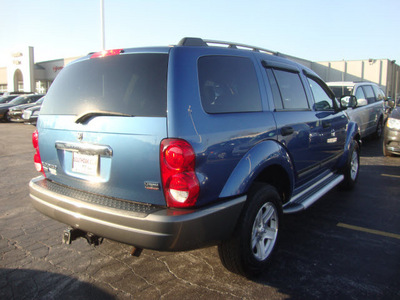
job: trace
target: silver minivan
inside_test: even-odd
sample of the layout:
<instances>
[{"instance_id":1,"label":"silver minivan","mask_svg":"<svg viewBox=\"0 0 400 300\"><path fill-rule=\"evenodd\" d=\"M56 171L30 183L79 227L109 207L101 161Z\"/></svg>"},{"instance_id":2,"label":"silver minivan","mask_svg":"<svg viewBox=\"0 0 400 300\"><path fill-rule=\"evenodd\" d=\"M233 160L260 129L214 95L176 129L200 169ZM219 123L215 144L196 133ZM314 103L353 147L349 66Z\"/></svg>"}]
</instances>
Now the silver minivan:
<instances>
[{"instance_id":1,"label":"silver minivan","mask_svg":"<svg viewBox=\"0 0 400 300\"><path fill-rule=\"evenodd\" d=\"M350 119L359 125L361 137L363 138L372 134L379 138L383 134L384 114L384 105L385 95L381 88L377 84L369 82L327 82L327 84L335 94L336 98L340 99L342 106L347 107L346 111Z\"/></svg>"}]
</instances>

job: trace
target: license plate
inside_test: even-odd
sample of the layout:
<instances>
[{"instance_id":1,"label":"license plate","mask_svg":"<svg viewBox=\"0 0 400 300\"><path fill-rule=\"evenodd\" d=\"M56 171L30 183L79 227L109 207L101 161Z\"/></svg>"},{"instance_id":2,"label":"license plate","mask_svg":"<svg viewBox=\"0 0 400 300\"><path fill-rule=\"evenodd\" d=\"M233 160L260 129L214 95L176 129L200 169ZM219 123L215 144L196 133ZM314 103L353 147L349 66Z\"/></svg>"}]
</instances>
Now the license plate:
<instances>
[{"instance_id":1,"label":"license plate","mask_svg":"<svg viewBox=\"0 0 400 300\"><path fill-rule=\"evenodd\" d=\"M73 172L76 172L81 173L87 175L97 176L98 175L99 167L99 156L97 155L90 155L73 152L72 169Z\"/></svg>"}]
</instances>

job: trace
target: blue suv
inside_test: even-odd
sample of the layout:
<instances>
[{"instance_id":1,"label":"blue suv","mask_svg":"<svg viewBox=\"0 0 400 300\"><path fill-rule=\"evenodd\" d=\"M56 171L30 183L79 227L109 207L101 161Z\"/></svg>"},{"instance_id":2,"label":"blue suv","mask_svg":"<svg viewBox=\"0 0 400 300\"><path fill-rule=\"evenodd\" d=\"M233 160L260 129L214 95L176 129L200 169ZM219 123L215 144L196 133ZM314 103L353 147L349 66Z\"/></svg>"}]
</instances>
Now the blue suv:
<instances>
[{"instance_id":1,"label":"blue suv","mask_svg":"<svg viewBox=\"0 0 400 300\"><path fill-rule=\"evenodd\" d=\"M70 226L64 233L64 242L69 243L77 237L84 237L91 243L98 244L105 238L132 245L137 256L143 248L170 251L188 250L217 244L222 263L230 271L247 276L257 275L265 269L278 242L283 214L299 212L307 208L338 184L349 190L355 183L359 170L360 135L356 123L350 122L328 87L314 72L271 51L245 45L185 37L178 45L168 47L123 49L92 53L70 64L62 70L47 93L33 137L35 167L43 174L30 182L30 195L35 208L46 215Z\"/></svg>"}]
</instances>

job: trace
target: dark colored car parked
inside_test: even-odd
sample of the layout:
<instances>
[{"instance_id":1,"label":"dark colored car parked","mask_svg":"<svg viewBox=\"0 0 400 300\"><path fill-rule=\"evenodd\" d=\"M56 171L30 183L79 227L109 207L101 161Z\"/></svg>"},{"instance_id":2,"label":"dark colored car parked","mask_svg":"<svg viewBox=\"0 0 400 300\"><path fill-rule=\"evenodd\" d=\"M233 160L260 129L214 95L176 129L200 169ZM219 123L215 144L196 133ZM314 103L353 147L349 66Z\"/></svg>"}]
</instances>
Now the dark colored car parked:
<instances>
[{"instance_id":1,"label":"dark colored car parked","mask_svg":"<svg viewBox=\"0 0 400 300\"><path fill-rule=\"evenodd\" d=\"M27 121L23 118L23 115L26 109L36 106L41 106L42 103L44 99L44 97L41 97L40 99L35 102L24 104L18 105L13 107L9 109L9 120L12 122L23 122Z\"/></svg>"},{"instance_id":2,"label":"dark colored car parked","mask_svg":"<svg viewBox=\"0 0 400 300\"><path fill-rule=\"evenodd\" d=\"M3 122L8 122L10 121L10 117L9 112L10 108L20 105L34 103L44 95L41 94L29 94L31 95L27 95L19 96L9 102L4 104L0 104L0 120L5 121Z\"/></svg>"},{"instance_id":3,"label":"dark colored car parked","mask_svg":"<svg viewBox=\"0 0 400 300\"><path fill-rule=\"evenodd\" d=\"M169 251L189 250L209 245L218 245L221 261L231 271L248 276L259 274L267 265L278 242L283 214L299 212L307 208L338 184L347 189L352 188L358 178L360 137L357 124L349 121L329 88L313 71L267 50L244 45L186 37L176 46L151 48L121 49L90 54L70 64L62 70L50 88L44 101L33 138L35 167L43 174L30 182L30 194L34 207L43 213L70 226L64 233L64 242L69 243L77 237L86 237L90 243L99 244L103 237L135 246L133 254L139 254L142 248ZM215 42L227 47L215 47Z\"/></svg>"},{"instance_id":4,"label":"dark colored car parked","mask_svg":"<svg viewBox=\"0 0 400 300\"><path fill-rule=\"evenodd\" d=\"M387 156L394 155L392 154L400 155L400 98L398 98L396 102L391 105L393 109L388 117L384 131L383 150L384 155Z\"/></svg>"},{"instance_id":5,"label":"dark colored car parked","mask_svg":"<svg viewBox=\"0 0 400 300\"><path fill-rule=\"evenodd\" d=\"M0 99L0 105L8 103L19 96L20 95L7 95L5 96L1 96Z\"/></svg>"},{"instance_id":6,"label":"dark colored car parked","mask_svg":"<svg viewBox=\"0 0 400 300\"><path fill-rule=\"evenodd\" d=\"M24 119L24 123L26 124L35 125L37 122L38 117L41 109L42 103L39 104L34 106L30 108L24 110L22 117Z\"/></svg>"}]
</instances>

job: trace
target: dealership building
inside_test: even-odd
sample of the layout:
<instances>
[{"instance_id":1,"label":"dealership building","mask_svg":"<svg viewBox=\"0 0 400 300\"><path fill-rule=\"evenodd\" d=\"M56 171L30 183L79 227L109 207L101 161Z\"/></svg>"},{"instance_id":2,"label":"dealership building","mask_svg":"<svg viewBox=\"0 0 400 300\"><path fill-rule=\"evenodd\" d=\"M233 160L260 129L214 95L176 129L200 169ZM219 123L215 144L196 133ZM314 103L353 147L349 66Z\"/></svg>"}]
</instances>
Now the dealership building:
<instances>
[{"instance_id":1,"label":"dealership building","mask_svg":"<svg viewBox=\"0 0 400 300\"><path fill-rule=\"evenodd\" d=\"M78 58L79 57L65 58L34 63L34 47L27 47L18 51L11 53L7 59L8 61L7 65L3 67L0 66L0 92L29 92L46 93L51 84L62 69L70 62Z\"/></svg>"},{"instance_id":2,"label":"dealership building","mask_svg":"<svg viewBox=\"0 0 400 300\"><path fill-rule=\"evenodd\" d=\"M375 59L371 58L363 60L314 62L291 56L279 53L279 55L298 62L315 71L320 77L326 81L368 81L376 83L380 86L387 96L397 99L400 95L400 66L395 61L387 59ZM46 93L51 84L62 69L69 63L79 57L57 59L55 60L34 63L34 47L25 47L27 48L9 54L7 66L0 68L0 92L29 92Z\"/></svg>"}]
</instances>

